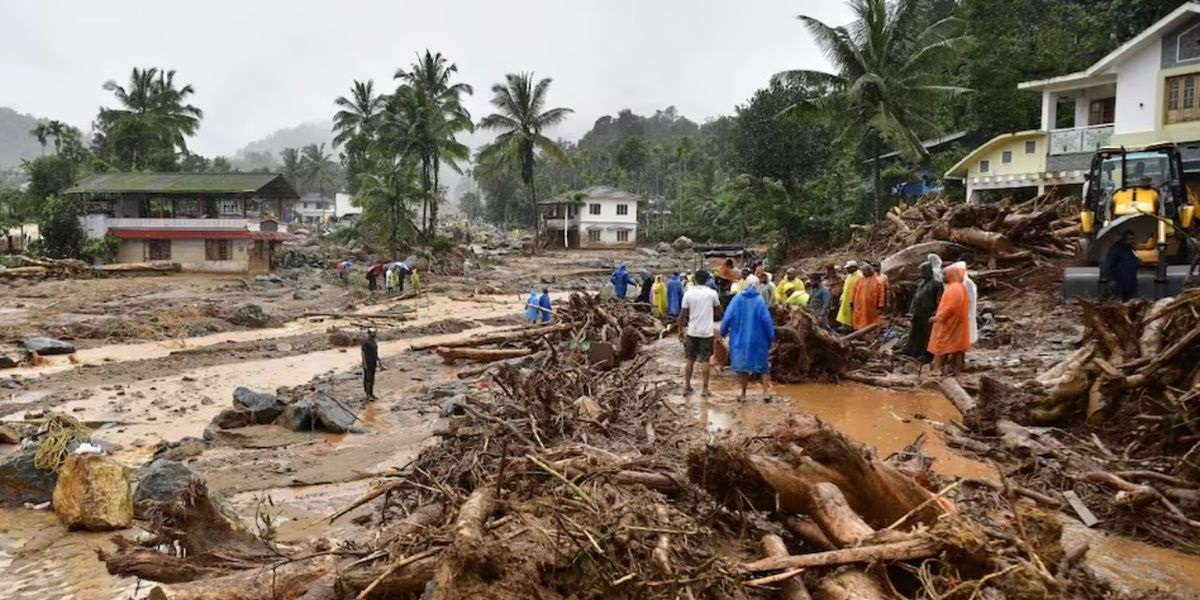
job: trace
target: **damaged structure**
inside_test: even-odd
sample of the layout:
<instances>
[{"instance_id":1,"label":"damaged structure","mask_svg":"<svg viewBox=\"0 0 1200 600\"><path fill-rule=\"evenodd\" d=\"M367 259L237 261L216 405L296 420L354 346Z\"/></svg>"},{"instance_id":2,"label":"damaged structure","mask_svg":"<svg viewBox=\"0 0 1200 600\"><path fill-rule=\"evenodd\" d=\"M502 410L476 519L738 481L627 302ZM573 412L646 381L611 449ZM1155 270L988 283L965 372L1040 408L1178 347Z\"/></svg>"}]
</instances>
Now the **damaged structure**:
<instances>
[{"instance_id":1,"label":"damaged structure","mask_svg":"<svg viewBox=\"0 0 1200 600\"><path fill-rule=\"evenodd\" d=\"M85 177L63 193L80 197L87 203L87 213L81 220L90 239L112 235L121 241L115 260L120 263L176 262L189 271L248 273L267 273L279 261L282 242L292 237L287 228L295 217L295 201L300 197L281 175L268 173L201 174L197 173L100 173Z\"/></svg>"}]
</instances>

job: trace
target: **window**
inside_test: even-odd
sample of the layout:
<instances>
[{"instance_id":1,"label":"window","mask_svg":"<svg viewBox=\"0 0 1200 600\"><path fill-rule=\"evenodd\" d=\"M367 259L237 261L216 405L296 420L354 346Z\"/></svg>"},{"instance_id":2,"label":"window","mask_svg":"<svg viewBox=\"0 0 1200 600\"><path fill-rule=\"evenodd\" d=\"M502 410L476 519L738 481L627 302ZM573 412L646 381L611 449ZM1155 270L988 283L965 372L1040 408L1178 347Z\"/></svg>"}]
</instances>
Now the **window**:
<instances>
[{"instance_id":1,"label":"window","mask_svg":"<svg viewBox=\"0 0 1200 600\"><path fill-rule=\"evenodd\" d=\"M1088 125L1097 125L1110 124L1114 122L1115 104L1115 97L1111 97L1093 100L1089 104L1089 110Z\"/></svg>"},{"instance_id":2,"label":"window","mask_svg":"<svg viewBox=\"0 0 1200 600\"><path fill-rule=\"evenodd\" d=\"M1012 152L1007 150L1002 152L1002 164L1010 164L1012 161Z\"/></svg>"},{"instance_id":3,"label":"window","mask_svg":"<svg viewBox=\"0 0 1200 600\"><path fill-rule=\"evenodd\" d=\"M618 204L616 207L616 214L620 216L624 216L628 214L628 204Z\"/></svg>"},{"instance_id":4,"label":"window","mask_svg":"<svg viewBox=\"0 0 1200 600\"><path fill-rule=\"evenodd\" d=\"M1024 148L1026 154L1036 154L1036 141L1030 140L1032 141L1026 141Z\"/></svg>"},{"instance_id":5,"label":"window","mask_svg":"<svg viewBox=\"0 0 1200 600\"><path fill-rule=\"evenodd\" d=\"M629 242L629 230L617 230L617 242Z\"/></svg>"},{"instance_id":6,"label":"window","mask_svg":"<svg viewBox=\"0 0 1200 600\"><path fill-rule=\"evenodd\" d=\"M221 215L241 215L242 213L241 202L238 200L221 200L219 204Z\"/></svg>"},{"instance_id":7,"label":"window","mask_svg":"<svg viewBox=\"0 0 1200 600\"><path fill-rule=\"evenodd\" d=\"M232 259L232 244L231 240L205 240L206 261L227 261Z\"/></svg>"},{"instance_id":8,"label":"window","mask_svg":"<svg viewBox=\"0 0 1200 600\"><path fill-rule=\"evenodd\" d=\"M601 204L589 204L589 215L601 215Z\"/></svg>"},{"instance_id":9,"label":"window","mask_svg":"<svg viewBox=\"0 0 1200 600\"><path fill-rule=\"evenodd\" d=\"M170 240L147 240L148 258L152 261L166 261L171 260L171 244Z\"/></svg>"},{"instance_id":10,"label":"window","mask_svg":"<svg viewBox=\"0 0 1200 600\"><path fill-rule=\"evenodd\" d=\"M1191 74L1168 78L1166 82L1166 92L1165 96L1166 112L1164 122L1168 124L1173 123L1196 121L1200 121L1200 102L1197 98L1197 86L1200 81L1200 73Z\"/></svg>"},{"instance_id":11,"label":"window","mask_svg":"<svg viewBox=\"0 0 1200 600\"><path fill-rule=\"evenodd\" d=\"M979 164L979 169L980 173L988 173L990 170L990 160L981 160Z\"/></svg>"},{"instance_id":12,"label":"window","mask_svg":"<svg viewBox=\"0 0 1200 600\"><path fill-rule=\"evenodd\" d=\"M601 238L599 230L588 230L588 238L589 242L599 242Z\"/></svg>"}]
</instances>

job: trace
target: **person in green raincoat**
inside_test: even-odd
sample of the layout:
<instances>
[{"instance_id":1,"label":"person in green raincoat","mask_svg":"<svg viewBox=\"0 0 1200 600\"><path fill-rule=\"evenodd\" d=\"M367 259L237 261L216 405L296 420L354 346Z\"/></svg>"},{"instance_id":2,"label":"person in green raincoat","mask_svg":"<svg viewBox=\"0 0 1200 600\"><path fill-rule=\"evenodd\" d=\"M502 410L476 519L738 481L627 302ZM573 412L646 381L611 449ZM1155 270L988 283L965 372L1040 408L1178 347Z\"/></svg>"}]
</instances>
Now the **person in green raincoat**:
<instances>
[{"instance_id":1,"label":"person in green raincoat","mask_svg":"<svg viewBox=\"0 0 1200 600\"><path fill-rule=\"evenodd\" d=\"M931 319L935 314L941 298L944 287L943 283L935 277L932 265L927 261L920 265L921 280L911 301L909 310L912 316L912 324L904 350L905 353L917 358L924 363L932 362L933 356L927 349L932 329Z\"/></svg>"}]
</instances>

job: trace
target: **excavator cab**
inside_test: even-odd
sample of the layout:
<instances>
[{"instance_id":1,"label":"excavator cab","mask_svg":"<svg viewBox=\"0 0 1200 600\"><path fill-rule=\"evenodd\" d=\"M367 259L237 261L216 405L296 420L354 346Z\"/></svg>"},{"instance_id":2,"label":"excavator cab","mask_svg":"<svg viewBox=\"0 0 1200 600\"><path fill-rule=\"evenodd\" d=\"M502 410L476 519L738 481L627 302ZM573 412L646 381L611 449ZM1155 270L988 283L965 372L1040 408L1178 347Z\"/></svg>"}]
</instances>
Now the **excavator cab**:
<instances>
[{"instance_id":1,"label":"excavator cab","mask_svg":"<svg viewBox=\"0 0 1200 600\"><path fill-rule=\"evenodd\" d=\"M1194 227L1196 206L1189 198L1184 184L1181 153L1173 143L1163 143L1136 149L1117 147L1100 148L1094 155L1084 188L1084 205L1080 217L1079 255L1083 266L1067 267L1064 273L1064 301L1071 302L1078 298L1104 298L1109 290L1108 275L1099 268L1113 244L1120 240L1124 232L1133 232L1136 252L1142 269L1138 276L1138 296L1155 299L1177 294L1181 291L1190 264L1196 250L1188 236L1181 233Z\"/></svg>"}]
</instances>

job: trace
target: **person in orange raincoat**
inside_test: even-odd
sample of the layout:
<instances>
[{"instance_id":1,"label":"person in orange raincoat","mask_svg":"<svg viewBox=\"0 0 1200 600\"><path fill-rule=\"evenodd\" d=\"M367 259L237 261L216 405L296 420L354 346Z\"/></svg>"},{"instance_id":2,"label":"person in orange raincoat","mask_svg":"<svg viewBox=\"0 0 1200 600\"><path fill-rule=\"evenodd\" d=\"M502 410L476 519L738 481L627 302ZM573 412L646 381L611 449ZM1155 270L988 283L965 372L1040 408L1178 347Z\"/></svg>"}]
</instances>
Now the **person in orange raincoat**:
<instances>
[{"instance_id":1,"label":"person in orange raincoat","mask_svg":"<svg viewBox=\"0 0 1200 600\"><path fill-rule=\"evenodd\" d=\"M969 301L963 282L967 272L966 263L957 262L945 268L945 287L935 315L932 319L933 325L927 350L934 355L933 370L935 374L940 368L945 375L946 361L949 357L950 363L949 368L954 375L960 372L965 362L965 352L970 348Z\"/></svg>"},{"instance_id":2,"label":"person in orange raincoat","mask_svg":"<svg viewBox=\"0 0 1200 600\"><path fill-rule=\"evenodd\" d=\"M885 304L886 298L886 287L883 281L874 271L873 267L869 264L864 264L861 270L863 275L854 285L852 300L853 325L855 330L860 330L873 325L881 325L882 321L880 313Z\"/></svg>"}]
</instances>

